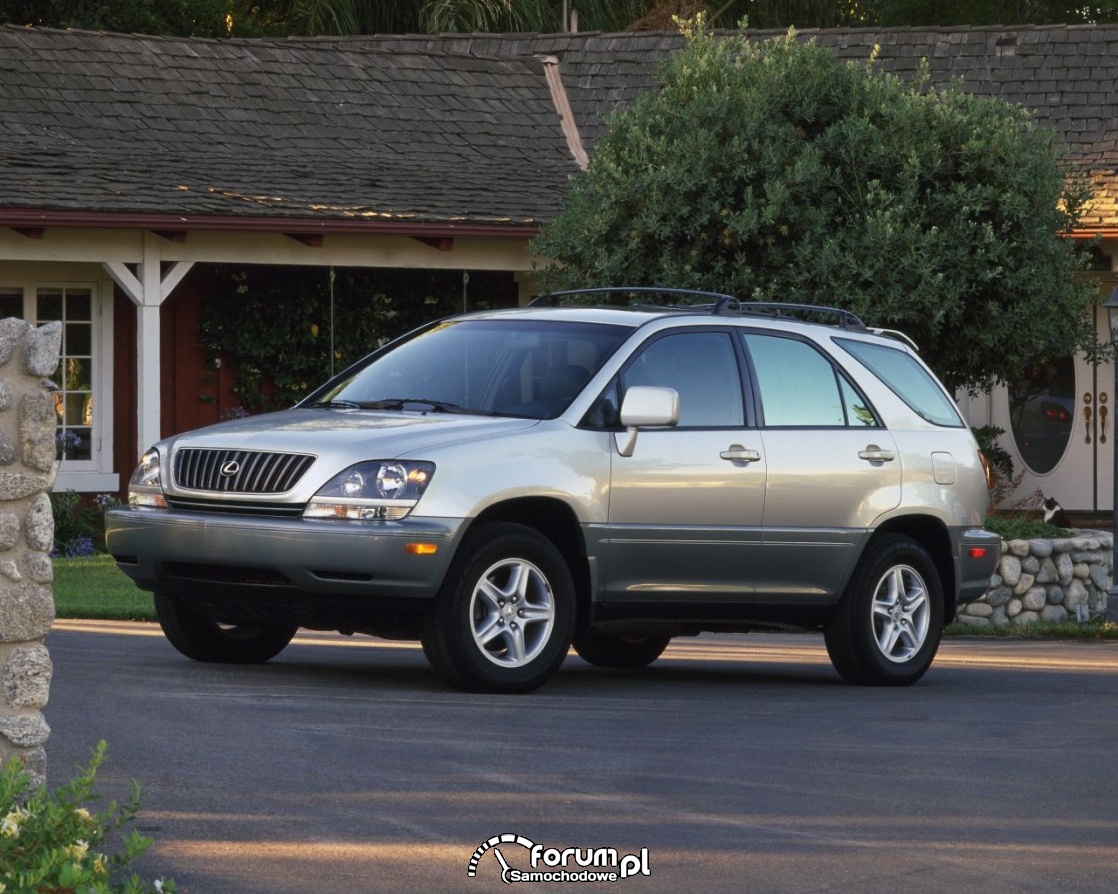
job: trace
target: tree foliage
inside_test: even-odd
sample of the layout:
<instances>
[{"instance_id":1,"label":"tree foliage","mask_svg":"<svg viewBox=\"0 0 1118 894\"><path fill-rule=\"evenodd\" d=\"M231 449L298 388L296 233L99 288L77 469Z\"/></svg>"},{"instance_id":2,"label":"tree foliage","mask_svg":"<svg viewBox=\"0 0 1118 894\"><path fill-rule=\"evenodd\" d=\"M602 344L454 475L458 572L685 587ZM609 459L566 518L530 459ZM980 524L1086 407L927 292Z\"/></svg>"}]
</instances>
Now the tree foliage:
<instances>
[{"instance_id":1,"label":"tree foliage","mask_svg":"<svg viewBox=\"0 0 1118 894\"><path fill-rule=\"evenodd\" d=\"M294 31L306 34L327 34L517 32L558 32L568 29L563 20L564 4L559 0L398 0L390 4L379 0L294 0L292 26ZM565 8L577 7L580 30L620 31L627 29L665 0L578 0L567 4Z\"/></svg>"},{"instance_id":2,"label":"tree foliage","mask_svg":"<svg viewBox=\"0 0 1118 894\"><path fill-rule=\"evenodd\" d=\"M0 21L20 25L192 37L254 36L276 31L288 17L291 0L0 0Z\"/></svg>"},{"instance_id":3,"label":"tree foliage","mask_svg":"<svg viewBox=\"0 0 1118 894\"><path fill-rule=\"evenodd\" d=\"M704 3L693 0L570 0L565 4L560 0L399 0L390 4L379 0L294 0L290 27L295 33L322 34L483 32L554 32L566 30L562 9L578 8L579 30L612 32L662 24L668 14L705 8L715 25L730 28L745 17L754 28L800 28L1001 25L1118 21L1118 0L1097 0L1092 4L1063 0L710 0Z\"/></svg>"},{"instance_id":4,"label":"tree foliage","mask_svg":"<svg viewBox=\"0 0 1118 894\"><path fill-rule=\"evenodd\" d=\"M543 0L271 0L0 0L0 20L23 25L203 37L285 35L492 32L556 32L568 29L562 11L577 7L580 30L614 32L635 28L664 27L670 14L705 8L716 26L729 28L746 17L753 28L798 28L1005 25L1118 21L1118 0L1083 3L1070 0L709 0Z\"/></svg>"},{"instance_id":5,"label":"tree foliage","mask_svg":"<svg viewBox=\"0 0 1118 894\"><path fill-rule=\"evenodd\" d=\"M1033 360L1095 343L1088 327L1095 289L1077 279L1080 256L1067 234L1089 194L1081 178L1066 178L1050 136L1022 109L998 99L968 95L958 85L934 91L921 78L907 84L869 64L840 63L828 50L790 34L760 43L738 35L719 40L700 29L662 67L662 90L647 93L614 118L596 148L588 171L575 179L561 211L543 230L532 247L554 262L542 271L547 285L577 286L605 283L650 284L726 291L749 299L824 304L851 309L871 325L903 330L918 343L925 357L949 387L976 389L1014 378Z\"/></svg>"}]
</instances>

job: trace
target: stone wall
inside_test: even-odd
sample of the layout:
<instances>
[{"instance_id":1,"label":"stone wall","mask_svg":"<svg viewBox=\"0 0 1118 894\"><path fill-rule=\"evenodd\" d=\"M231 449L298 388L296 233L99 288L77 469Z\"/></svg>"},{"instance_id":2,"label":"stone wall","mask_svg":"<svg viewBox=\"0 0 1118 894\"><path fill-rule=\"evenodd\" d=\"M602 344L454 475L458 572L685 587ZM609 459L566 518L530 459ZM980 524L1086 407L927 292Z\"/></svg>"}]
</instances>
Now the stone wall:
<instances>
[{"instance_id":1,"label":"stone wall","mask_svg":"<svg viewBox=\"0 0 1118 894\"><path fill-rule=\"evenodd\" d=\"M55 440L57 420L49 376L55 372L60 358L62 323L50 323L35 329L21 319L0 319L0 764L17 755L34 778L45 780L46 760L45 744L50 730L40 710L47 704L52 667L44 641L54 617L51 558L54 528L49 492L57 470Z\"/></svg>"},{"instance_id":2,"label":"stone wall","mask_svg":"<svg viewBox=\"0 0 1118 894\"><path fill-rule=\"evenodd\" d=\"M1105 615L1113 570L1113 542L1111 532L1078 531L1068 538L1002 541L1000 560L989 591L983 599L968 605L959 613L958 621L978 626L1031 623L1040 620L1051 622L1085 620Z\"/></svg>"}]
</instances>

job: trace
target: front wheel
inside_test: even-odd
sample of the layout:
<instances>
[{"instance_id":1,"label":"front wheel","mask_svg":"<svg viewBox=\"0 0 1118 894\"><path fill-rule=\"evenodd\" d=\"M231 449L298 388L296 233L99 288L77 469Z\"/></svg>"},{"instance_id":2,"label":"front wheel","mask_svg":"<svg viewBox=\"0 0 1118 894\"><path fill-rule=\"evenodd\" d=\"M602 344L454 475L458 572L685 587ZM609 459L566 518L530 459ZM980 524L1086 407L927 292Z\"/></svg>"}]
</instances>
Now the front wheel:
<instances>
[{"instance_id":1,"label":"front wheel","mask_svg":"<svg viewBox=\"0 0 1118 894\"><path fill-rule=\"evenodd\" d=\"M590 630L574 636L573 646L579 657L593 665L611 668L639 668L647 666L659 658L670 642L671 637L662 635L629 635L613 634Z\"/></svg>"},{"instance_id":2,"label":"front wheel","mask_svg":"<svg viewBox=\"0 0 1118 894\"><path fill-rule=\"evenodd\" d=\"M860 562L854 577L832 615L824 625L824 635L828 653L835 668L846 681L861 685L910 685L924 675L936 654L942 631L944 606L941 583L932 558L920 543L902 535L889 535L872 544Z\"/></svg>"},{"instance_id":3,"label":"front wheel","mask_svg":"<svg viewBox=\"0 0 1118 894\"><path fill-rule=\"evenodd\" d=\"M225 625L215 622L192 610L179 599L156 591L154 595L155 610L161 627L168 641L182 654L196 661L212 663L253 664L266 662L283 650L294 637L298 628L283 626Z\"/></svg>"},{"instance_id":4,"label":"front wheel","mask_svg":"<svg viewBox=\"0 0 1118 894\"><path fill-rule=\"evenodd\" d=\"M561 665L570 643L575 617L575 596L573 580L565 560L552 543L532 529L516 524L490 523L473 530L458 552L441 590L421 626L421 639L426 658L450 685L463 690L483 692L527 692L545 683Z\"/></svg>"}]
</instances>

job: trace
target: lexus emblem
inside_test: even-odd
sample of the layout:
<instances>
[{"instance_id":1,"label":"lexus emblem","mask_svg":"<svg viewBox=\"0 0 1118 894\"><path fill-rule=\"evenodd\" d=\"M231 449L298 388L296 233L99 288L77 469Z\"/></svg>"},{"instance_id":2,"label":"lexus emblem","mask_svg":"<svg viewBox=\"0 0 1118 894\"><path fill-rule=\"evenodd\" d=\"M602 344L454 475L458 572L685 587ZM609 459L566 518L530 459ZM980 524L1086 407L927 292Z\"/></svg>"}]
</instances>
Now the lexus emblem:
<instances>
[{"instance_id":1,"label":"lexus emblem","mask_svg":"<svg viewBox=\"0 0 1118 894\"><path fill-rule=\"evenodd\" d=\"M223 477L231 477L237 474L240 469L239 463L233 459L224 463L219 469Z\"/></svg>"}]
</instances>

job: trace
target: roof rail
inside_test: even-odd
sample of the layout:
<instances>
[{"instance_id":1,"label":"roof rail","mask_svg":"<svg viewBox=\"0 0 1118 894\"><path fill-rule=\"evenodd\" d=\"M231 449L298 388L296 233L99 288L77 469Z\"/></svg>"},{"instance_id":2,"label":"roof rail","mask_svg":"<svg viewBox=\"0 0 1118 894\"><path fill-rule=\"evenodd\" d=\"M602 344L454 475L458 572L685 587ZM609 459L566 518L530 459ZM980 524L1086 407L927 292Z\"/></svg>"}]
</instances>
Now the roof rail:
<instances>
[{"instance_id":1,"label":"roof rail","mask_svg":"<svg viewBox=\"0 0 1118 894\"><path fill-rule=\"evenodd\" d=\"M619 301L606 301L601 304L635 309L650 309L691 312L707 312L714 315L725 314L751 314L775 317L808 316L833 317L836 325L846 329L868 331L868 328L858 316L847 310L825 306L777 302L758 302L745 300L723 293L680 288L640 286L597 287L556 291L542 294L533 299L528 306L541 307L559 307L564 299L575 295L597 297L615 295L629 297ZM703 303L633 303L632 296L659 295L703 299Z\"/></svg>"},{"instance_id":2,"label":"roof rail","mask_svg":"<svg viewBox=\"0 0 1118 894\"><path fill-rule=\"evenodd\" d=\"M868 327L856 314L843 309L826 306L777 302L752 302L746 301L740 303L740 312L744 314L758 314L777 317L791 316L797 314L828 316L836 317L837 325L842 328L868 332Z\"/></svg>"},{"instance_id":3,"label":"roof rail","mask_svg":"<svg viewBox=\"0 0 1118 894\"><path fill-rule=\"evenodd\" d=\"M528 306L543 307L561 307L561 299L577 295L600 296L612 294L625 295L665 295L707 299L708 303L704 305L690 304L658 304L651 302L646 306L661 309L672 309L693 310L716 307L722 302L738 300L732 296L722 293L678 288L642 286L622 287L597 287L556 291L542 294L533 299ZM620 307L635 307L628 299L620 302L605 302Z\"/></svg>"},{"instance_id":4,"label":"roof rail","mask_svg":"<svg viewBox=\"0 0 1118 894\"><path fill-rule=\"evenodd\" d=\"M915 351L919 353L920 349L916 342L904 333L898 330L885 328L871 327L869 331L875 334L895 339L905 343Z\"/></svg>"}]
</instances>

